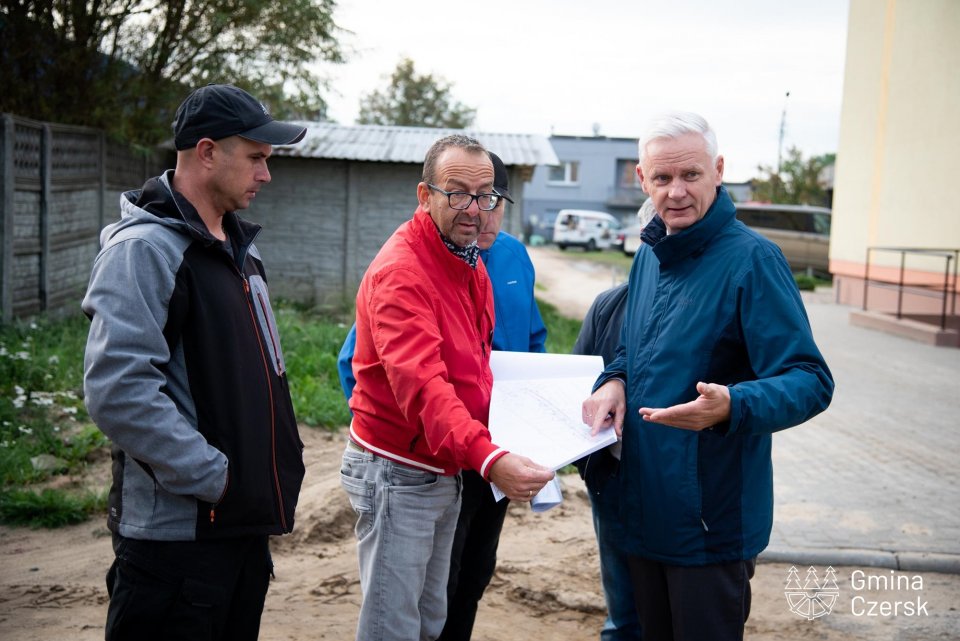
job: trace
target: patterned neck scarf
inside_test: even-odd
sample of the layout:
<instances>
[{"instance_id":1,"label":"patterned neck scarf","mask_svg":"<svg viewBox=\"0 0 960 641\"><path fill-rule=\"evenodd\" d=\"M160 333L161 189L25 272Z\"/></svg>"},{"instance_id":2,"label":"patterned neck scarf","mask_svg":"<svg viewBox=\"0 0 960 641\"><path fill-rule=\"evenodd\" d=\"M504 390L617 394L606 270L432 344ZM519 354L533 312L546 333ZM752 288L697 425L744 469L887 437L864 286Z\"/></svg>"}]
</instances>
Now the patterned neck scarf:
<instances>
[{"instance_id":1,"label":"patterned neck scarf","mask_svg":"<svg viewBox=\"0 0 960 641\"><path fill-rule=\"evenodd\" d=\"M476 269L480 251L476 241L474 241L466 247L461 247L455 244L442 233L438 231L440 237L450 252L468 264L472 269Z\"/></svg>"}]
</instances>

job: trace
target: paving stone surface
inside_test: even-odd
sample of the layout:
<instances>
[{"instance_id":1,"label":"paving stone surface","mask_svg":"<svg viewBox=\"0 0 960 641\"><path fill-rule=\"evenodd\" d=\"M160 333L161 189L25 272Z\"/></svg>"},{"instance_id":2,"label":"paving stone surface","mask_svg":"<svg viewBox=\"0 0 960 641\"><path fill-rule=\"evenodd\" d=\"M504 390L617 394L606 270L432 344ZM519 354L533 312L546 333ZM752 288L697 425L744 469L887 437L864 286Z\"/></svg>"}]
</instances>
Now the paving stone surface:
<instances>
[{"instance_id":1,"label":"paving stone surface","mask_svg":"<svg viewBox=\"0 0 960 641\"><path fill-rule=\"evenodd\" d=\"M806 424L774 435L775 519L770 550L820 549L873 551L897 554L919 552L960 556L960 350L928 345L848 324L850 308L827 302L822 294L804 297L816 339L835 377L836 389L830 409Z\"/></svg>"}]
</instances>

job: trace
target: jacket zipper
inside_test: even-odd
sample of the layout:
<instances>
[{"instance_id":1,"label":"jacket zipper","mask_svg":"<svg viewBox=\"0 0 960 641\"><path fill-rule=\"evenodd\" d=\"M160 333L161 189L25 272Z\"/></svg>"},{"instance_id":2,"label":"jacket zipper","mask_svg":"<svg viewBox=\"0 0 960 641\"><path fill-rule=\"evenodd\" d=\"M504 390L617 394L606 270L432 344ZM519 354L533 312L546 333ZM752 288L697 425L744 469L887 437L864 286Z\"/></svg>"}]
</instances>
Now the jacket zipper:
<instances>
[{"instance_id":1,"label":"jacket zipper","mask_svg":"<svg viewBox=\"0 0 960 641\"><path fill-rule=\"evenodd\" d=\"M221 494L216 503L211 504L209 516L211 525L213 525L215 521L215 512L216 508L225 496L228 490L230 483L229 468L227 474L227 481L223 490Z\"/></svg>"},{"instance_id":2,"label":"jacket zipper","mask_svg":"<svg viewBox=\"0 0 960 641\"><path fill-rule=\"evenodd\" d=\"M260 349L268 389L270 406L271 461L282 529L287 532L287 527L279 478L276 461L276 421L274 405L273 390L269 368L269 360L266 354L256 318L251 302L252 302L251 290L246 275L240 272L246 297L248 308Z\"/></svg>"}]
</instances>

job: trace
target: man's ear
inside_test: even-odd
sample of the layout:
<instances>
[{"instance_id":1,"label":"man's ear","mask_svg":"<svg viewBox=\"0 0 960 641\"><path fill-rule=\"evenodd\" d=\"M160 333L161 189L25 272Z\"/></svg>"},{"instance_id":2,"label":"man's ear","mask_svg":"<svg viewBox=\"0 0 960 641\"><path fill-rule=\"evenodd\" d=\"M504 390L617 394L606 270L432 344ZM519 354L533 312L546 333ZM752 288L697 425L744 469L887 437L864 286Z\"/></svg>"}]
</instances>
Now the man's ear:
<instances>
[{"instance_id":1,"label":"man's ear","mask_svg":"<svg viewBox=\"0 0 960 641\"><path fill-rule=\"evenodd\" d=\"M646 189L644 182L644 177L642 167L639 162L636 167L636 173L641 185L642 190L649 195L649 193Z\"/></svg>"},{"instance_id":2,"label":"man's ear","mask_svg":"<svg viewBox=\"0 0 960 641\"><path fill-rule=\"evenodd\" d=\"M717 174L717 178L716 185L718 186L722 184L724 165L724 159L722 155L719 155L716 160L716 164L715 165Z\"/></svg>"},{"instance_id":3,"label":"man's ear","mask_svg":"<svg viewBox=\"0 0 960 641\"><path fill-rule=\"evenodd\" d=\"M426 212L430 212L429 204L430 189L424 181L417 184L417 195L419 204L421 209Z\"/></svg>"},{"instance_id":4,"label":"man's ear","mask_svg":"<svg viewBox=\"0 0 960 641\"><path fill-rule=\"evenodd\" d=\"M208 138L204 138L199 141L194 149L194 152L198 161L207 168L213 163L213 158L216 148L216 143L212 140Z\"/></svg>"}]
</instances>

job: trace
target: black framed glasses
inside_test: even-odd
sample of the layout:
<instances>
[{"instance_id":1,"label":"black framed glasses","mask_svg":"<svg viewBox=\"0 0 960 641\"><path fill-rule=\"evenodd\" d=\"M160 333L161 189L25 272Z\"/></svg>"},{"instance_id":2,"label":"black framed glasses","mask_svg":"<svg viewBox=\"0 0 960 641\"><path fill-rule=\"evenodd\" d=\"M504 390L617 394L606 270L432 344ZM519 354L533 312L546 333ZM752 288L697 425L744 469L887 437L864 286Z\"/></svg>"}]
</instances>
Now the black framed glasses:
<instances>
[{"instance_id":1,"label":"black framed glasses","mask_svg":"<svg viewBox=\"0 0 960 641\"><path fill-rule=\"evenodd\" d=\"M434 185L427 183L428 188L446 196L450 207L455 210L465 210L469 208L475 199L481 211L490 211L496 208L502 197L495 193L472 194L467 192L457 191L448 192Z\"/></svg>"}]
</instances>

